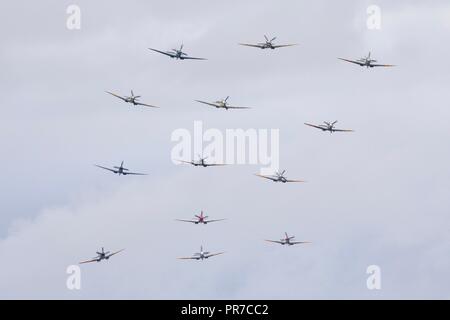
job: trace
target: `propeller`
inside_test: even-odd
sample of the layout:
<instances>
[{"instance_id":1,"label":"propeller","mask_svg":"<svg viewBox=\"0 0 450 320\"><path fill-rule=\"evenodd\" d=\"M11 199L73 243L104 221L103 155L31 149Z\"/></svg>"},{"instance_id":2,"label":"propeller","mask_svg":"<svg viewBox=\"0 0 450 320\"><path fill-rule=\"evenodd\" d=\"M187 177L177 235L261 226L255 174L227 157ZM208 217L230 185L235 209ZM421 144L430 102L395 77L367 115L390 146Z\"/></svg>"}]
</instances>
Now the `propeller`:
<instances>
[{"instance_id":1,"label":"propeller","mask_svg":"<svg viewBox=\"0 0 450 320\"><path fill-rule=\"evenodd\" d=\"M267 36L266 35L264 36L266 40L266 43L270 43L270 44L278 37L275 37L270 40L269 40Z\"/></svg>"}]
</instances>

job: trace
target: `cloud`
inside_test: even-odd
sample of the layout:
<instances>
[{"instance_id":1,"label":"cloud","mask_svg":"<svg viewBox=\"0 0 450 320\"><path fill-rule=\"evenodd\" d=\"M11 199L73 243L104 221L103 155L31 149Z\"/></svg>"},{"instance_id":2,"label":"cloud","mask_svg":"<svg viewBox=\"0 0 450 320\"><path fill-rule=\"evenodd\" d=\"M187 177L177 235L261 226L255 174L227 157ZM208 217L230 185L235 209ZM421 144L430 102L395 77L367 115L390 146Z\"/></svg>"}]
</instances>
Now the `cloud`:
<instances>
[{"instance_id":1,"label":"cloud","mask_svg":"<svg viewBox=\"0 0 450 320\"><path fill-rule=\"evenodd\" d=\"M21 9L21 3L11 3L0 34L5 41L0 54L5 95L0 98L5 110L1 122L0 144L3 152L2 214L0 218L1 298L197 298L447 298L448 215L449 173L447 169L450 155L443 139L449 135L446 80L448 63L443 57L450 47L442 42L447 30L441 19L448 12L446 2L437 2L430 8L382 2L384 25L380 34L365 30L366 7L355 1L350 4L249 2L188 4L184 2L116 4L80 1L83 19L81 32L65 30L65 7L45 2L32 5L34 14L19 22L11 17ZM281 165L291 177L308 180L304 185L280 185L256 179L257 166L235 166L206 169L172 165L170 133L179 128L192 130L194 120L202 120L205 128L280 129ZM66 267L89 257L102 246L110 250L126 248L125 252L104 263L82 266L82 290L77 292L66 289ZM363 70L336 60L337 56L357 57L372 49L376 59L400 65L391 70ZM149 52L147 46L168 49L183 42L188 53L209 57L207 62L180 63ZM299 42L300 46L271 53L239 47L236 43L259 41L264 34L278 36L278 42ZM255 106L250 112L222 112L195 104L194 99L215 99L229 95L238 104ZM104 93L106 89L125 94L132 88L144 101L163 106L157 110L143 110L127 106ZM318 122L337 119L340 126L356 129L354 135L323 134L303 126L303 122ZM92 164L115 165L124 160L128 168L149 173L149 177L117 177L98 170ZM190 226L175 222L174 218L188 218L202 209L213 217L228 218L224 223L205 226ZM288 248L264 243L263 238L279 238L286 231L314 244ZM202 243L210 251L228 251L225 255L203 262L179 261L175 258L196 252ZM366 266L378 264L382 271L382 290L377 292L366 290Z\"/></svg>"}]
</instances>

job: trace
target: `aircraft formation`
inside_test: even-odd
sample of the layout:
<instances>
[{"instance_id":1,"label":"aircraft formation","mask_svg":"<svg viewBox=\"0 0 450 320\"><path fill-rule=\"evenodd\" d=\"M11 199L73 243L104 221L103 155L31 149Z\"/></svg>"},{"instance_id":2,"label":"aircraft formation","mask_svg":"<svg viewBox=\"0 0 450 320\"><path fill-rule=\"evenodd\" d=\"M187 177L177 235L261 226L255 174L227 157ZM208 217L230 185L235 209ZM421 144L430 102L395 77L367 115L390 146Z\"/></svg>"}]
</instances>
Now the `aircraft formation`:
<instances>
[{"instance_id":1,"label":"aircraft formation","mask_svg":"<svg viewBox=\"0 0 450 320\"><path fill-rule=\"evenodd\" d=\"M179 49L174 49L166 51L153 48L147 48L152 51L176 60L207 60L206 58L190 56L183 51L184 45L182 44ZM249 47L263 49L261 50L269 49L273 50L281 48L296 46L298 44L275 44L276 37L271 38L264 36L265 41L258 43L239 43L239 45ZM337 59L367 68L382 67L393 67L396 65L386 64L380 64L371 57L371 51L366 57L355 60L340 58ZM218 109L251 109L251 107L230 105L228 101L230 97L228 96L221 100L210 102L202 100L195 100L195 102ZM288 183L304 183L304 180L293 179L289 179L285 176L286 170L267 175L254 174L258 177L283 184ZM200 214L196 215L191 219L175 219L176 221L198 225L206 225L210 223L224 221L227 219L209 219L202 210ZM108 91L105 92L134 106L140 106L154 108L160 108L157 106L139 102L140 96L136 96L132 89L130 96L124 96ZM332 133L337 132L355 132L351 129L340 129L335 127L337 120L332 122L325 121L321 124L303 123L307 126ZM111 172L120 176L133 175L146 175L146 173L131 172L130 170L124 167L124 160L121 165L110 168L105 166L95 165L97 167ZM124 251L124 249L111 253L102 248L100 252L96 252L97 256L89 260L79 262L82 264L105 261L109 260L111 257ZM197 167L205 167L226 166L227 164L205 162L209 158L198 155L198 160L187 161L185 160L177 160L181 163L185 163ZM205 260L215 256L224 254L225 252L212 253L204 250L202 245L199 252L195 253L191 256L178 258L184 260ZM309 241L295 241L295 236L289 236L286 231L284 238L277 240L264 240L267 242L290 246L301 244L309 244Z\"/></svg>"}]
</instances>

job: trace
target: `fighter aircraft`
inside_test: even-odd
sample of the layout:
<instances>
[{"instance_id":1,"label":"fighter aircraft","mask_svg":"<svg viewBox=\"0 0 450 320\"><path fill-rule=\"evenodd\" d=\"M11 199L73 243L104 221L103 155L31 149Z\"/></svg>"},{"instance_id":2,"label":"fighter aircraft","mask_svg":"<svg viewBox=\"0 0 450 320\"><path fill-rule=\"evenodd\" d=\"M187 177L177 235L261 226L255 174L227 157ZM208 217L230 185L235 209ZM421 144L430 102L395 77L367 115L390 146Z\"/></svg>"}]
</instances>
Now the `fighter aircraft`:
<instances>
[{"instance_id":1,"label":"fighter aircraft","mask_svg":"<svg viewBox=\"0 0 450 320\"><path fill-rule=\"evenodd\" d=\"M254 47L262 49L275 49L284 47L288 47L298 45L296 44L276 45L273 44L273 41L277 39L277 37L275 37L270 40L269 40L267 36L265 34L265 42L261 43L253 44L239 43L239 45Z\"/></svg>"},{"instance_id":2,"label":"fighter aircraft","mask_svg":"<svg viewBox=\"0 0 450 320\"><path fill-rule=\"evenodd\" d=\"M191 165L196 166L208 167L213 166L226 166L226 164L209 164L204 161L209 158L207 157L201 157L199 154L199 160L197 161L189 161L177 160L180 162L191 164Z\"/></svg>"},{"instance_id":3,"label":"fighter aircraft","mask_svg":"<svg viewBox=\"0 0 450 320\"><path fill-rule=\"evenodd\" d=\"M193 256L189 257L182 257L177 259L190 260L202 260L207 259L214 256L220 255L225 253L226 252L221 252L212 254L212 253L205 251L203 251L203 247L201 245L200 250L200 252L198 253L194 253Z\"/></svg>"},{"instance_id":4,"label":"fighter aircraft","mask_svg":"<svg viewBox=\"0 0 450 320\"><path fill-rule=\"evenodd\" d=\"M222 221L226 219L207 220L208 216L204 216L204 214L202 210L200 214L201 215L195 215L195 219L192 220L176 219L177 221L186 222L197 224L204 224L206 225L208 223Z\"/></svg>"},{"instance_id":5,"label":"fighter aircraft","mask_svg":"<svg viewBox=\"0 0 450 320\"><path fill-rule=\"evenodd\" d=\"M354 132L354 130L346 129L337 129L334 127L335 125L338 121L337 120L333 122L332 123L324 121L325 124L323 125L317 125L306 123L304 123L305 125L316 128L320 129L323 131L329 131L330 133L337 132Z\"/></svg>"},{"instance_id":6,"label":"fighter aircraft","mask_svg":"<svg viewBox=\"0 0 450 320\"><path fill-rule=\"evenodd\" d=\"M123 97L114 93L106 91L106 93L110 94L124 101L124 102L131 103L135 106L139 106L137 105L143 106L155 108L159 108L159 107L152 105L142 103L138 102L138 101L141 96L135 96L133 92L133 90L131 90L131 96L127 96Z\"/></svg>"},{"instance_id":7,"label":"fighter aircraft","mask_svg":"<svg viewBox=\"0 0 450 320\"><path fill-rule=\"evenodd\" d=\"M228 103L229 96L224 99L218 101L212 102L207 102L199 100L194 100L200 103L204 104L218 108L222 108L227 110L230 109L250 109L250 107L244 107L230 106Z\"/></svg>"},{"instance_id":8,"label":"fighter aircraft","mask_svg":"<svg viewBox=\"0 0 450 320\"><path fill-rule=\"evenodd\" d=\"M174 58L178 60L189 60L187 59L194 60L208 60L204 58L191 57L182 51L184 46L183 43L180 48L181 49L173 49L169 51L166 51L166 52L151 48L147 48L150 50L169 56L170 58Z\"/></svg>"},{"instance_id":9,"label":"fighter aircraft","mask_svg":"<svg viewBox=\"0 0 450 320\"><path fill-rule=\"evenodd\" d=\"M288 235L285 231L285 237L284 239L280 239L280 241L272 240L264 240L266 241L274 243L278 243L278 244L291 246L297 244L304 244L309 243L311 242L303 241L291 241L296 237L294 236L288 236Z\"/></svg>"},{"instance_id":10,"label":"fighter aircraft","mask_svg":"<svg viewBox=\"0 0 450 320\"><path fill-rule=\"evenodd\" d=\"M371 59L371 52L369 52L368 56L357 60L352 60L341 58L337 58L339 59L348 62L353 63L359 65L363 67L371 68L376 67L393 67L396 65L384 64L380 64L374 63L378 61L377 60Z\"/></svg>"},{"instance_id":11,"label":"fighter aircraft","mask_svg":"<svg viewBox=\"0 0 450 320\"><path fill-rule=\"evenodd\" d=\"M124 162L123 160L120 166L121 167L114 166L113 169L105 167L98 165L94 165L96 166L103 169L110 171L116 174L123 175L148 175L144 173L141 173L129 172L129 169L123 167Z\"/></svg>"},{"instance_id":12,"label":"fighter aircraft","mask_svg":"<svg viewBox=\"0 0 450 320\"><path fill-rule=\"evenodd\" d=\"M110 254L110 252L109 251L105 252L103 246L101 252L96 252L97 256L98 257L95 257L90 260L80 262L79 264L91 263L94 262L99 262L103 260L109 260L109 258L125 250L123 249L118 251Z\"/></svg>"},{"instance_id":13,"label":"fighter aircraft","mask_svg":"<svg viewBox=\"0 0 450 320\"><path fill-rule=\"evenodd\" d=\"M284 175L286 171L287 170L283 170L280 174L280 172L276 172L274 175L270 176L261 175L257 174L255 175L257 176L271 180L275 182L280 182L284 183L291 182L305 182L307 181L299 180L291 180L287 179Z\"/></svg>"}]
</instances>

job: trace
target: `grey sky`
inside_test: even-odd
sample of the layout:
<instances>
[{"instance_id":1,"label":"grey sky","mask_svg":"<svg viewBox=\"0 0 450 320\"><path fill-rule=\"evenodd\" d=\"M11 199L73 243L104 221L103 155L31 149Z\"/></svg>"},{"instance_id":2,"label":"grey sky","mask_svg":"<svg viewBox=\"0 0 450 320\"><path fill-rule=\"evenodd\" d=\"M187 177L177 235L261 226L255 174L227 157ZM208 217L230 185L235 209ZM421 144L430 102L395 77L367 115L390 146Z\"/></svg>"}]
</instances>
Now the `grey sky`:
<instances>
[{"instance_id":1,"label":"grey sky","mask_svg":"<svg viewBox=\"0 0 450 320\"><path fill-rule=\"evenodd\" d=\"M331 298L449 298L449 181L448 110L449 61L450 3L438 0L426 6L416 1L345 1L317 1L306 3L295 1L198 1L189 4L184 1L73 1L37 1L5 1L0 4L0 68L2 116L0 120L2 167L0 230L0 298ZM280 128L281 165L292 177L308 180L306 185L278 185L253 177L259 166L235 166L205 169L172 165L170 133L179 128L192 129L194 120L202 120L205 128ZM81 291L66 290L66 267L90 256L102 246L112 250L126 248L126 252L106 263L83 266ZM251 111L222 112L194 103L194 99L214 100L228 95L238 104L255 106ZM297 47L271 52L237 46L238 42L260 42L264 34L277 36L280 43L300 43ZM369 51L381 62L397 64L398 68L368 70L339 61L337 57L359 58ZM132 89L143 96L143 101L163 107L157 110L132 108L105 94L105 90L126 94ZM208 61L175 61L147 50L148 46L165 50L183 44L190 55L208 57ZM338 119L340 126L356 129L356 133L330 135L305 127L303 123ZM175 218L188 218L202 209L212 217L226 217L229 221L205 227L174 223ZM151 173L148 177L117 177L96 169L92 164L117 165L123 160L130 169ZM268 245L261 240L281 237L284 231L314 243L308 246L288 248ZM210 251L227 251L226 255L200 263L174 259L197 251L202 243ZM66 30L66 7L74 2L83 10L81 31ZM373 264L382 267L382 291L369 291L366 287L366 267ZM366 29L366 7L377 3L382 11L382 31Z\"/></svg>"}]
</instances>

